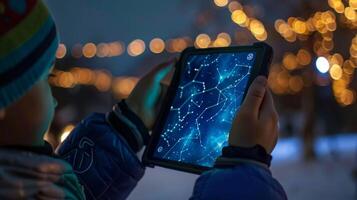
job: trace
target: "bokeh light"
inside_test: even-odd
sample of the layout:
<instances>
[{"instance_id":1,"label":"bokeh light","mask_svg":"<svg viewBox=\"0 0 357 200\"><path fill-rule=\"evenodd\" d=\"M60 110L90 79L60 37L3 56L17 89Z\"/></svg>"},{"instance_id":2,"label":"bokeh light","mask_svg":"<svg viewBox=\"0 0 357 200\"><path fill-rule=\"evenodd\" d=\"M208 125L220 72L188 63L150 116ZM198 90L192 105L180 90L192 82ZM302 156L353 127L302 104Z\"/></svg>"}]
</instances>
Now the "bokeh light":
<instances>
[{"instance_id":1,"label":"bokeh light","mask_svg":"<svg viewBox=\"0 0 357 200\"><path fill-rule=\"evenodd\" d=\"M329 72L332 79L337 80L341 79L342 77L343 72L341 67L337 64L333 64L330 69Z\"/></svg>"},{"instance_id":2,"label":"bokeh light","mask_svg":"<svg viewBox=\"0 0 357 200\"><path fill-rule=\"evenodd\" d=\"M195 44L198 48L207 48L211 42L211 38L206 34L200 34L196 37Z\"/></svg>"},{"instance_id":3,"label":"bokeh light","mask_svg":"<svg viewBox=\"0 0 357 200\"><path fill-rule=\"evenodd\" d=\"M56 58L59 59L64 58L67 52L66 46L62 43L60 43L57 49L56 54Z\"/></svg>"},{"instance_id":4,"label":"bokeh light","mask_svg":"<svg viewBox=\"0 0 357 200\"><path fill-rule=\"evenodd\" d=\"M329 68L330 68L328 60L324 57L318 57L315 64L316 64L316 67L320 73L324 73L328 72Z\"/></svg>"},{"instance_id":5,"label":"bokeh light","mask_svg":"<svg viewBox=\"0 0 357 200\"><path fill-rule=\"evenodd\" d=\"M140 39L137 39L133 41L128 45L127 51L130 56L137 56L143 53L144 53L145 49L145 43L144 41Z\"/></svg>"},{"instance_id":6,"label":"bokeh light","mask_svg":"<svg viewBox=\"0 0 357 200\"><path fill-rule=\"evenodd\" d=\"M109 90L111 86L111 80L112 82L111 74L107 71L97 71L96 74L96 78L94 84L94 85L98 90L99 91L104 92Z\"/></svg>"},{"instance_id":7,"label":"bokeh light","mask_svg":"<svg viewBox=\"0 0 357 200\"><path fill-rule=\"evenodd\" d=\"M219 7L223 7L227 5L228 4L228 0L214 0L214 3Z\"/></svg>"},{"instance_id":8,"label":"bokeh light","mask_svg":"<svg viewBox=\"0 0 357 200\"><path fill-rule=\"evenodd\" d=\"M128 96L134 88L136 85L139 79L136 77L120 77L115 79L114 78L113 91L114 93L117 98L124 98Z\"/></svg>"},{"instance_id":9,"label":"bokeh light","mask_svg":"<svg viewBox=\"0 0 357 200\"><path fill-rule=\"evenodd\" d=\"M150 49L152 52L157 54L162 52L165 48L165 43L162 39L158 38L155 38L151 40L149 45Z\"/></svg>"},{"instance_id":10,"label":"bokeh light","mask_svg":"<svg viewBox=\"0 0 357 200\"><path fill-rule=\"evenodd\" d=\"M87 58L91 58L95 56L97 52L97 48L95 44L93 43L88 43L84 45L82 51L83 56Z\"/></svg>"},{"instance_id":11,"label":"bokeh light","mask_svg":"<svg viewBox=\"0 0 357 200\"><path fill-rule=\"evenodd\" d=\"M310 53L306 50L304 49L300 49L297 54L297 62L301 65L305 66L310 64L311 62L311 57Z\"/></svg>"},{"instance_id":12,"label":"bokeh light","mask_svg":"<svg viewBox=\"0 0 357 200\"><path fill-rule=\"evenodd\" d=\"M230 12L234 12L236 10L242 10L243 8L243 7L239 2L235 1L231 1L228 6L228 8Z\"/></svg>"},{"instance_id":13,"label":"bokeh light","mask_svg":"<svg viewBox=\"0 0 357 200\"><path fill-rule=\"evenodd\" d=\"M248 18L246 14L245 14L243 10L236 10L234 11L233 11L231 15L231 19L237 24L241 26L245 26L243 25L247 22Z\"/></svg>"}]
</instances>

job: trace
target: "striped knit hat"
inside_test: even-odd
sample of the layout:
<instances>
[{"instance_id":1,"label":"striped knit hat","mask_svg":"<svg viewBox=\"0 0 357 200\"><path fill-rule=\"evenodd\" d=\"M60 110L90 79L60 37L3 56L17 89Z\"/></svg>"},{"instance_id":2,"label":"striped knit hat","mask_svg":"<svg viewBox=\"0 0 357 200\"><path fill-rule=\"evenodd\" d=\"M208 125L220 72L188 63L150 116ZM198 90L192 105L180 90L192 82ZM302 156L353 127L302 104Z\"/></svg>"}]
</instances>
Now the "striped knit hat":
<instances>
[{"instance_id":1,"label":"striped knit hat","mask_svg":"<svg viewBox=\"0 0 357 200\"><path fill-rule=\"evenodd\" d=\"M51 67L54 63L56 50L58 46L58 41L57 34L54 22L46 7L41 0L0 0L0 109L6 107L21 98L38 81L47 76Z\"/></svg>"}]
</instances>

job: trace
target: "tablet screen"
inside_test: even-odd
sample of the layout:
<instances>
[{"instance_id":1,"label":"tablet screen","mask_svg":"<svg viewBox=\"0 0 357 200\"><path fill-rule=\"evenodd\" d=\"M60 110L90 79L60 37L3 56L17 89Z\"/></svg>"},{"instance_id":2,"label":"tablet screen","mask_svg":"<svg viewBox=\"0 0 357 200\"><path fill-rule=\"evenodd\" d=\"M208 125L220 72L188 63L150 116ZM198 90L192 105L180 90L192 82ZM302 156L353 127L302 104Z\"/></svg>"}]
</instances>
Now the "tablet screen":
<instances>
[{"instance_id":1,"label":"tablet screen","mask_svg":"<svg viewBox=\"0 0 357 200\"><path fill-rule=\"evenodd\" d=\"M184 62L184 70L181 75L180 82L171 106L167 119L164 123L163 130L154 151L154 157L161 159L181 162L189 164L211 167L214 165L215 160L221 153L222 148L227 145L228 135L235 115L241 104L256 56L256 52L243 52L233 53L224 53L189 55Z\"/></svg>"}]
</instances>

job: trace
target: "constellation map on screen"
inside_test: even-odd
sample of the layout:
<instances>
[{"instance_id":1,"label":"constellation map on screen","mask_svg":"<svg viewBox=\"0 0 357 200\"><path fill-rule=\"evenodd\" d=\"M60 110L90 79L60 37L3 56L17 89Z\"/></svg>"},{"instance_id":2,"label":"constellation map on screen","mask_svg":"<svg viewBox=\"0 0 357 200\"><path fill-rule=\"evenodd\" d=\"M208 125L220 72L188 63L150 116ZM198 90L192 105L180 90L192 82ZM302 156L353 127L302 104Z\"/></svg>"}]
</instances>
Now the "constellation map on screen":
<instances>
[{"instance_id":1,"label":"constellation map on screen","mask_svg":"<svg viewBox=\"0 0 357 200\"><path fill-rule=\"evenodd\" d=\"M227 143L228 135L231 125L236 113L240 106L255 58L255 52L242 52L238 53L222 53L202 55L191 55L186 59L185 70L181 75L180 83L171 107L161 135L153 155L158 158L182 162L190 164L205 166L209 167L213 166L215 159L221 154L221 150Z\"/></svg>"}]
</instances>

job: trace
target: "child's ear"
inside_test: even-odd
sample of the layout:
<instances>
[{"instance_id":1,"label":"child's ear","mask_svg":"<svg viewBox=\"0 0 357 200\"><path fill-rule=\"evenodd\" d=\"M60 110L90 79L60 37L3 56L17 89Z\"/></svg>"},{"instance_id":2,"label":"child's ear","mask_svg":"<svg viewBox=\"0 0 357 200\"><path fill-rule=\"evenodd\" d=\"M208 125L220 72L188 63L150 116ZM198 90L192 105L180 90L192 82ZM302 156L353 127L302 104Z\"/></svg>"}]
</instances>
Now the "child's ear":
<instances>
[{"instance_id":1,"label":"child's ear","mask_svg":"<svg viewBox=\"0 0 357 200\"><path fill-rule=\"evenodd\" d=\"M5 109L0 109L0 120L4 119L5 117L5 112L6 114Z\"/></svg>"}]
</instances>

